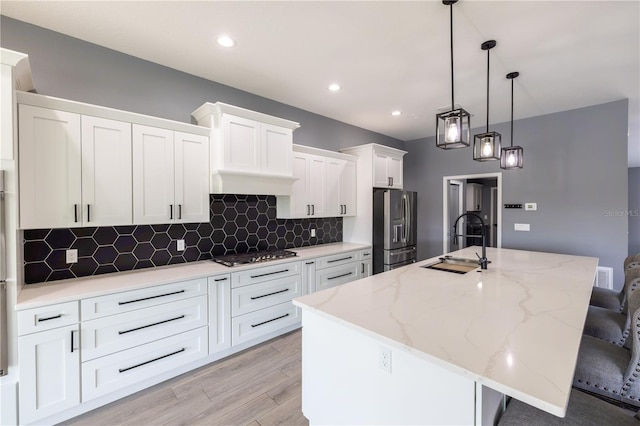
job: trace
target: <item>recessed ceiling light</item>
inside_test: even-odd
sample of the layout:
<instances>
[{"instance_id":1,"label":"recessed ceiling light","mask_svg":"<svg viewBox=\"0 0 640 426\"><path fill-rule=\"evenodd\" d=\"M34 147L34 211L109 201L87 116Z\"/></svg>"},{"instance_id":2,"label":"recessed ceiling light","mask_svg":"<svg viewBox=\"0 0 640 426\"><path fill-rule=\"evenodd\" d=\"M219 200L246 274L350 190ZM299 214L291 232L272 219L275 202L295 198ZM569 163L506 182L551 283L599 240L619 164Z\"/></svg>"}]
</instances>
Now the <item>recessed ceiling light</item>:
<instances>
[{"instance_id":1,"label":"recessed ceiling light","mask_svg":"<svg viewBox=\"0 0 640 426\"><path fill-rule=\"evenodd\" d=\"M333 84L330 84L328 88L329 88L330 91L336 92L342 89L340 85L336 83L331 83Z\"/></svg>"},{"instance_id":2,"label":"recessed ceiling light","mask_svg":"<svg viewBox=\"0 0 640 426\"><path fill-rule=\"evenodd\" d=\"M399 116L403 113L402 112L398 110L393 110L395 111L392 111L391 115L394 116Z\"/></svg>"},{"instance_id":3,"label":"recessed ceiling light","mask_svg":"<svg viewBox=\"0 0 640 426\"><path fill-rule=\"evenodd\" d=\"M230 37L226 35L221 35L216 40L219 45L225 47L229 48L234 47L236 46L236 42Z\"/></svg>"}]
</instances>

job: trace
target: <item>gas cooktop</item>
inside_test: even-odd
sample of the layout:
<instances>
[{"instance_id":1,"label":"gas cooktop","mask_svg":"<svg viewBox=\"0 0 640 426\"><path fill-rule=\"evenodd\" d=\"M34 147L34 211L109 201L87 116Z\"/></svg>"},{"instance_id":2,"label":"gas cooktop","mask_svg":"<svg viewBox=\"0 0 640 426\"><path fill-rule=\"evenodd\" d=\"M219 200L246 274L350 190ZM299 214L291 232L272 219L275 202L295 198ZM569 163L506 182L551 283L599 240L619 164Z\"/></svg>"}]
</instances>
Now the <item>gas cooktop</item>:
<instances>
[{"instance_id":1,"label":"gas cooktop","mask_svg":"<svg viewBox=\"0 0 640 426\"><path fill-rule=\"evenodd\" d=\"M229 267L253 263L266 262L266 261L277 260L290 257L296 257L296 252L285 250L271 250L269 251L264 251L225 255L212 258L213 261Z\"/></svg>"}]
</instances>

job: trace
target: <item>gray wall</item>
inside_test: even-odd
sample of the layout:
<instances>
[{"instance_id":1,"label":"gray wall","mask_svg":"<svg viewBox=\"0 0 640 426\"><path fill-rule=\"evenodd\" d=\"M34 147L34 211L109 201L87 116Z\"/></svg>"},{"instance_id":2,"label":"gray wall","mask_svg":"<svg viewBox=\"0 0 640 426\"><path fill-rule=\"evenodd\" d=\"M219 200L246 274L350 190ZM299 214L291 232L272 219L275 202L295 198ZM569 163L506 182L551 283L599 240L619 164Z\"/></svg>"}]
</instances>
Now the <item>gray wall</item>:
<instances>
[{"instance_id":1,"label":"gray wall","mask_svg":"<svg viewBox=\"0 0 640 426\"><path fill-rule=\"evenodd\" d=\"M629 186L629 244L628 249L629 255L640 253L640 167L629 168L629 174L628 178Z\"/></svg>"},{"instance_id":2,"label":"gray wall","mask_svg":"<svg viewBox=\"0 0 640 426\"><path fill-rule=\"evenodd\" d=\"M600 265L614 267L614 286L621 288L623 278L621 265L628 252L628 217L617 213L628 211L627 125L628 100L620 101L515 121L514 129L515 144L524 147L524 169L503 172L503 203L537 202L538 210L534 212L519 210L503 210L503 247L600 257ZM418 227L419 259L434 256L442 253L442 176L461 175L502 171L497 162L473 162L471 148L444 151L435 147L434 137L406 142L405 171L405 189L419 191L419 223ZM509 144L510 123L502 123L491 128L503 134L503 144ZM517 232L513 230L514 223L531 223L531 232Z\"/></svg>"},{"instance_id":3,"label":"gray wall","mask_svg":"<svg viewBox=\"0 0 640 426\"><path fill-rule=\"evenodd\" d=\"M0 16L0 45L29 55L34 82L37 93L185 122L192 122L190 113L205 102L223 102L299 122L302 126L294 132L294 143L332 150L368 143L378 143L404 149L404 142L296 108L265 98L146 61L10 18Z\"/></svg>"}]
</instances>

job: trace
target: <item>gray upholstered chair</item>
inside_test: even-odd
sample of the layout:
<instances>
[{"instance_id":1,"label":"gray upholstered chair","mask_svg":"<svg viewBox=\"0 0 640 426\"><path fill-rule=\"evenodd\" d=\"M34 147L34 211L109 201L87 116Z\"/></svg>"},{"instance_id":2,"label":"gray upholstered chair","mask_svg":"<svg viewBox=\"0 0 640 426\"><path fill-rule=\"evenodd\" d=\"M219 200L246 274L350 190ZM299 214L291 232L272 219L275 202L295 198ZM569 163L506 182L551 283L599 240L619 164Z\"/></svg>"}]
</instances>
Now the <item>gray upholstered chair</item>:
<instances>
[{"instance_id":1,"label":"gray upholstered chair","mask_svg":"<svg viewBox=\"0 0 640 426\"><path fill-rule=\"evenodd\" d=\"M561 418L540 410L515 399L511 399L505 412L499 420L498 426L521 426L525 425L556 426L614 425L619 426L640 426L640 421L634 416L635 412L621 408L612 404L598 399L592 396L574 389L571 393L565 418Z\"/></svg>"},{"instance_id":2,"label":"gray upholstered chair","mask_svg":"<svg viewBox=\"0 0 640 426\"><path fill-rule=\"evenodd\" d=\"M631 330L629 336L631 349L614 345L606 341L587 335L583 335L581 340L573 383L574 387L607 398L640 407L640 308L631 315Z\"/></svg>"},{"instance_id":3,"label":"gray upholstered chair","mask_svg":"<svg viewBox=\"0 0 640 426\"><path fill-rule=\"evenodd\" d=\"M623 312L626 293L626 277L625 280L625 286L619 291L596 287L592 291L590 302L590 305L612 310ZM623 264L623 269L626 276L628 270L640 268L640 254L627 256Z\"/></svg>"},{"instance_id":4,"label":"gray upholstered chair","mask_svg":"<svg viewBox=\"0 0 640 426\"><path fill-rule=\"evenodd\" d=\"M628 349L631 349L630 342L627 342L631 324L631 318L629 314L635 312L640 306L640 291L636 291L636 288L640 288L640 268L626 270L626 277L624 286L626 294L624 312L619 312L600 307L590 306L589 305L583 332L588 335L602 339L619 346L624 346Z\"/></svg>"}]
</instances>

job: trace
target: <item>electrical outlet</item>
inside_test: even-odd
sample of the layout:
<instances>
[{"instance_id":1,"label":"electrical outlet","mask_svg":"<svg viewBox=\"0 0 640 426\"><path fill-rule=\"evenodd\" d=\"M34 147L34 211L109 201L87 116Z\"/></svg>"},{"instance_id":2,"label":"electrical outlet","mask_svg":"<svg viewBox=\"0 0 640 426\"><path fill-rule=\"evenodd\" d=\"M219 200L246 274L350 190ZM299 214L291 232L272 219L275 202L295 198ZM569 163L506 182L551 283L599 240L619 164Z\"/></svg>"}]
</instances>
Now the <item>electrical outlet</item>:
<instances>
[{"instance_id":1,"label":"electrical outlet","mask_svg":"<svg viewBox=\"0 0 640 426\"><path fill-rule=\"evenodd\" d=\"M185 242L182 238L181 240L177 240L177 251L184 251L185 249Z\"/></svg>"},{"instance_id":2,"label":"electrical outlet","mask_svg":"<svg viewBox=\"0 0 640 426\"><path fill-rule=\"evenodd\" d=\"M525 203L525 211L536 211L537 209L537 203Z\"/></svg>"},{"instance_id":3,"label":"electrical outlet","mask_svg":"<svg viewBox=\"0 0 640 426\"><path fill-rule=\"evenodd\" d=\"M530 231L530 224L515 223L514 226L514 230L517 231Z\"/></svg>"},{"instance_id":4,"label":"electrical outlet","mask_svg":"<svg viewBox=\"0 0 640 426\"><path fill-rule=\"evenodd\" d=\"M317 237L316 236L316 229L312 228L310 231L310 236L313 238Z\"/></svg>"},{"instance_id":5,"label":"electrical outlet","mask_svg":"<svg viewBox=\"0 0 640 426\"><path fill-rule=\"evenodd\" d=\"M391 350L382 346L380 346L379 351L379 365L380 369L388 373L391 373Z\"/></svg>"},{"instance_id":6,"label":"electrical outlet","mask_svg":"<svg viewBox=\"0 0 640 426\"><path fill-rule=\"evenodd\" d=\"M70 250L66 250L66 263L68 264L77 263L78 261L78 250L76 249L68 249Z\"/></svg>"}]
</instances>

